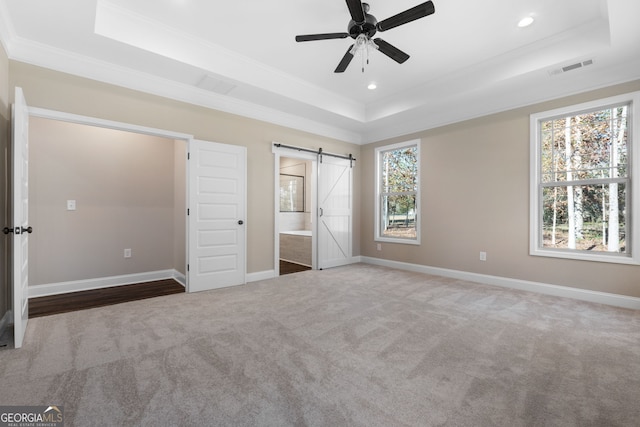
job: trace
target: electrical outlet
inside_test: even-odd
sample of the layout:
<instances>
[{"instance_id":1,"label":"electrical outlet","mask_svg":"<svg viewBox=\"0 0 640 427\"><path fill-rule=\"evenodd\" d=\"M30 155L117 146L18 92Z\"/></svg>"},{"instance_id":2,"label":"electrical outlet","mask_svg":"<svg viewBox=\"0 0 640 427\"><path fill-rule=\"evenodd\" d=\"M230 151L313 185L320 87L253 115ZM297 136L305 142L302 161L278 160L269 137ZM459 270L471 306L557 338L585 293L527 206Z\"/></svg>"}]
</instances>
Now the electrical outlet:
<instances>
[{"instance_id":1,"label":"electrical outlet","mask_svg":"<svg viewBox=\"0 0 640 427\"><path fill-rule=\"evenodd\" d=\"M75 211L76 209L76 200L67 200L67 210L70 211Z\"/></svg>"},{"instance_id":2,"label":"electrical outlet","mask_svg":"<svg viewBox=\"0 0 640 427\"><path fill-rule=\"evenodd\" d=\"M486 261L487 259L487 253L485 252L480 252L479 257L480 261Z\"/></svg>"},{"instance_id":3,"label":"electrical outlet","mask_svg":"<svg viewBox=\"0 0 640 427\"><path fill-rule=\"evenodd\" d=\"M377 245L377 250L380 251L382 250L382 246L379 242Z\"/></svg>"},{"instance_id":4,"label":"electrical outlet","mask_svg":"<svg viewBox=\"0 0 640 427\"><path fill-rule=\"evenodd\" d=\"M131 258L132 254L132 253L131 249L127 248L129 249L124 249L124 258Z\"/></svg>"}]
</instances>

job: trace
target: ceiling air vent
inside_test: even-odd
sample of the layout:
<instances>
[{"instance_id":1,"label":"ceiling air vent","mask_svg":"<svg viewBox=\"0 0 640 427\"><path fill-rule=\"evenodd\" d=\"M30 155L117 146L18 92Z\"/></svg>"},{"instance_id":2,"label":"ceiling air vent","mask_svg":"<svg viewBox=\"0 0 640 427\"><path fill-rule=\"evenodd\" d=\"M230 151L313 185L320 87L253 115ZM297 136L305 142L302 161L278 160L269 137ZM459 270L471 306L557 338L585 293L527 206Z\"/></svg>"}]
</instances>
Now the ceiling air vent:
<instances>
[{"instance_id":1,"label":"ceiling air vent","mask_svg":"<svg viewBox=\"0 0 640 427\"><path fill-rule=\"evenodd\" d=\"M232 90L237 87L236 85L216 78L209 75L205 75L200 81L197 85L197 87L213 92L224 95L226 95Z\"/></svg>"},{"instance_id":2,"label":"ceiling air vent","mask_svg":"<svg viewBox=\"0 0 640 427\"><path fill-rule=\"evenodd\" d=\"M574 70L582 68L593 64L594 63L593 59L589 59L584 61L564 66L560 68L550 70L549 73L550 76L553 76L568 72Z\"/></svg>"}]
</instances>

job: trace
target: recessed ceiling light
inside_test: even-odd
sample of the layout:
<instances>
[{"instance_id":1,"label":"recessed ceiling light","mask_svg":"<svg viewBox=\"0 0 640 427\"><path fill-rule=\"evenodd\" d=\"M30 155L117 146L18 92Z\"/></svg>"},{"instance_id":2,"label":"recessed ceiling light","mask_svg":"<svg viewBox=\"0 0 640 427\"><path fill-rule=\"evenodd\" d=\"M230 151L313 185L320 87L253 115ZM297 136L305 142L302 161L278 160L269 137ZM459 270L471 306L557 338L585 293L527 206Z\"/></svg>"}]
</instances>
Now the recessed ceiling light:
<instances>
[{"instance_id":1,"label":"recessed ceiling light","mask_svg":"<svg viewBox=\"0 0 640 427\"><path fill-rule=\"evenodd\" d=\"M369 84L368 87L369 90L374 90L378 87L377 86L376 84L372 82L372 83Z\"/></svg>"},{"instance_id":2,"label":"recessed ceiling light","mask_svg":"<svg viewBox=\"0 0 640 427\"><path fill-rule=\"evenodd\" d=\"M528 16L523 18L517 23L518 27L522 28L527 27L533 23L534 22L534 18L530 16Z\"/></svg>"}]
</instances>

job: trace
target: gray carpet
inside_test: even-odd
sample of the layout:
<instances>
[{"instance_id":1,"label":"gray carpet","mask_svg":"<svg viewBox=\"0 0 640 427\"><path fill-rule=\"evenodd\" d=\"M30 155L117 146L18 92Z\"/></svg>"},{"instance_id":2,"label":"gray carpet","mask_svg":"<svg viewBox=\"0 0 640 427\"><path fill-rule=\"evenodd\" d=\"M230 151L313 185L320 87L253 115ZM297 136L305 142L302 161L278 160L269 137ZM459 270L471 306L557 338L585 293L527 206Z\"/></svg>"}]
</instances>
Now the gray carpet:
<instances>
[{"instance_id":1,"label":"gray carpet","mask_svg":"<svg viewBox=\"0 0 640 427\"><path fill-rule=\"evenodd\" d=\"M640 314L635 311L463 282L450 279L359 264L330 270L302 272L239 287L194 294L180 294L30 320L23 350L0 350L0 405L63 405L67 426L111 425L186 426L522 426L640 426Z\"/></svg>"}]
</instances>

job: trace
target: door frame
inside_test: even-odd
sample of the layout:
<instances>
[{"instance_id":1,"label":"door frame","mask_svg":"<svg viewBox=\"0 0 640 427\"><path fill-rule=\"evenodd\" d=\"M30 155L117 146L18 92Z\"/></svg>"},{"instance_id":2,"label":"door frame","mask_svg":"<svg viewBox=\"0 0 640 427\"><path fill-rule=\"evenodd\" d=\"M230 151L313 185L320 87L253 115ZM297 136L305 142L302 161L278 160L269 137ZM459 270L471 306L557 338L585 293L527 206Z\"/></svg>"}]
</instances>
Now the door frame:
<instances>
[{"instance_id":1,"label":"door frame","mask_svg":"<svg viewBox=\"0 0 640 427\"><path fill-rule=\"evenodd\" d=\"M274 276L279 278L280 274L279 262L280 256L280 211L279 207L280 203L279 195L280 183L279 177L280 171L280 157L308 160L312 162L311 181L311 194L310 198L311 202L312 252L312 269L316 270L318 265L317 252L317 234L318 230L317 225L317 172L318 168L317 164L318 158L317 154L282 148L272 145L272 152L274 155Z\"/></svg>"},{"instance_id":2,"label":"door frame","mask_svg":"<svg viewBox=\"0 0 640 427\"><path fill-rule=\"evenodd\" d=\"M174 140L184 141L187 153L190 145L190 141L194 139L193 135L161 129L142 126L127 123L108 120L36 107L28 107L28 112L30 117L36 117L59 121L104 128L159 137ZM188 209L190 201L189 186L188 178L190 173L188 157L186 155L184 161L186 166L185 171L186 175L185 198L185 211ZM189 216L185 216L185 266L189 265ZM185 276L186 283L185 290L189 293L189 275L187 270Z\"/></svg>"},{"instance_id":3,"label":"door frame","mask_svg":"<svg viewBox=\"0 0 640 427\"><path fill-rule=\"evenodd\" d=\"M11 214L12 236L12 244L10 244L12 260L12 272L10 280L13 301L11 311L11 316L14 327L14 348L21 348L24 340L29 318L28 291L28 246L30 230L29 221L29 195L28 191L29 169L29 109L22 88L16 86L11 122L12 135L11 142L11 178L12 186L10 199L12 204Z\"/></svg>"}]
</instances>

